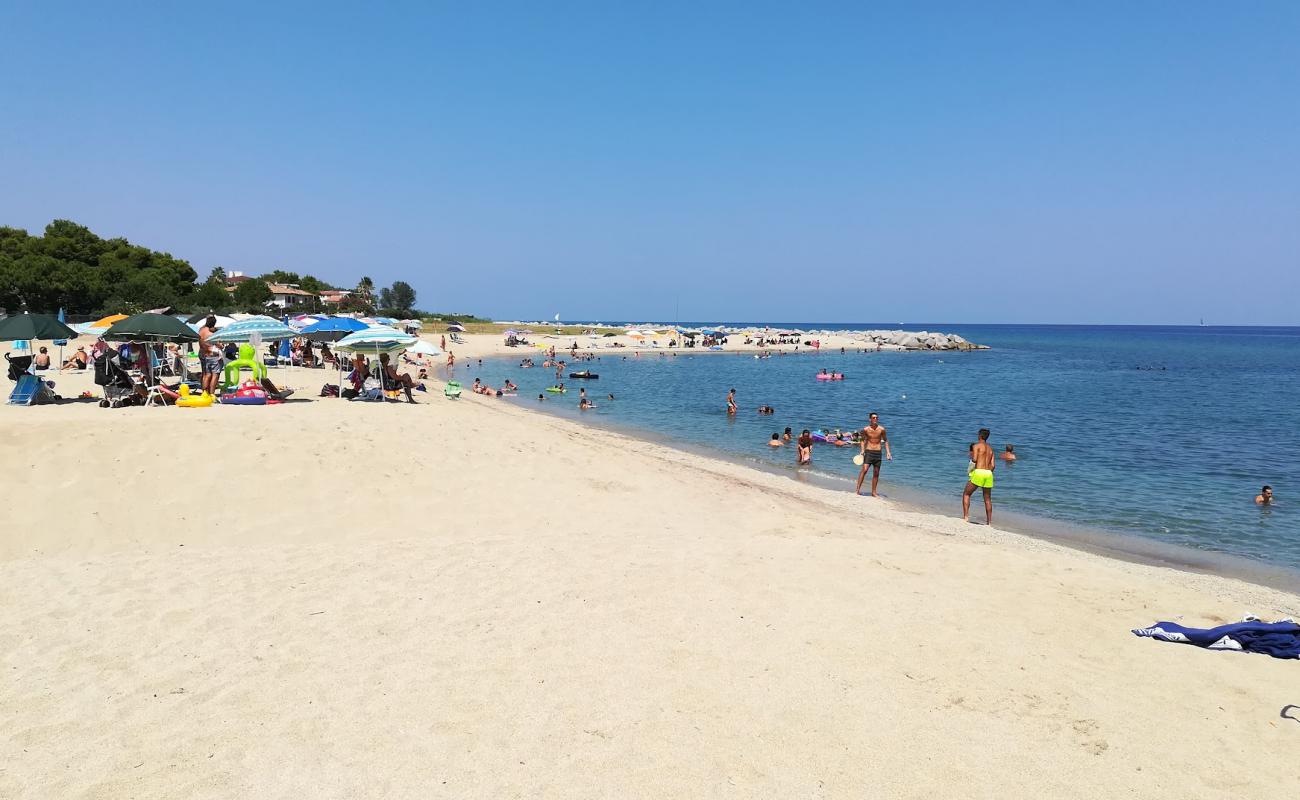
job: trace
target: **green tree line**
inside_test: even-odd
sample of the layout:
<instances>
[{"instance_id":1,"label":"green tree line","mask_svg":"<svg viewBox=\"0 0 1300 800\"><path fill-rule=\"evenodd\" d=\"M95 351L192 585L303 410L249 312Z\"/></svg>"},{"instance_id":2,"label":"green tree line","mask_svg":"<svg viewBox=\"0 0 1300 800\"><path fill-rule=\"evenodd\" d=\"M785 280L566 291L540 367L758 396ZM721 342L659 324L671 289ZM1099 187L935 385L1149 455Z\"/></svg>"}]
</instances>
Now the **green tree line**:
<instances>
[{"instance_id":1,"label":"green tree line","mask_svg":"<svg viewBox=\"0 0 1300 800\"><path fill-rule=\"evenodd\" d=\"M61 308L71 315L129 314L165 306L192 312L264 311L272 296L268 283L293 284L312 294L336 288L312 275L278 270L236 284L234 291L227 291L227 270L216 266L203 281L188 261L129 242L124 238L103 239L85 226L66 220L55 220L46 226L42 235L32 235L22 229L0 226L0 306L7 314L25 311L54 313ZM364 276L340 310L406 316L415 315L416 290L401 280L376 292L373 280ZM309 312L322 310L318 296L301 307Z\"/></svg>"}]
</instances>

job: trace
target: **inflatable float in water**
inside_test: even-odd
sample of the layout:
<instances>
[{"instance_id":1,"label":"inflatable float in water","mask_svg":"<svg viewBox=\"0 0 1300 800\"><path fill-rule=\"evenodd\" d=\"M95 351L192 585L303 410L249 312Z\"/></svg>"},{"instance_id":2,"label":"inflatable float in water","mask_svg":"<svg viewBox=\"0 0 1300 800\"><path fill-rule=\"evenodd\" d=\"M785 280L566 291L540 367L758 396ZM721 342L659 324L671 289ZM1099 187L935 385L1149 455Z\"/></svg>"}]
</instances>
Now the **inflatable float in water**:
<instances>
[{"instance_id":1,"label":"inflatable float in water","mask_svg":"<svg viewBox=\"0 0 1300 800\"><path fill-rule=\"evenodd\" d=\"M816 375L816 380L821 381L835 381L844 380L844 373L820 373Z\"/></svg>"}]
</instances>

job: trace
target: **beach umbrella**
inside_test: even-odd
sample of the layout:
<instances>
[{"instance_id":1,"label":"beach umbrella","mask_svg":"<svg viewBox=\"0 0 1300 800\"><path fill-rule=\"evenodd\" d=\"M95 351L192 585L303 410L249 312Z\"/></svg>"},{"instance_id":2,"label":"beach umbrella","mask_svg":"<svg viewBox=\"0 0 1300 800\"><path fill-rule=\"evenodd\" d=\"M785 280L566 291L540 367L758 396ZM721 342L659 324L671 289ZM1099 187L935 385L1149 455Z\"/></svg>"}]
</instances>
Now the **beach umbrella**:
<instances>
[{"instance_id":1,"label":"beach umbrella","mask_svg":"<svg viewBox=\"0 0 1300 800\"><path fill-rule=\"evenodd\" d=\"M300 334L313 341L320 342L336 342L357 331L365 330L369 327L359 320L347 317L335 317L320 320L301 329Z\"/></svg>"},{"instance_id":2,"label":"beach umbrella","mask_svg":"<svg viewBox=\"0 0 1300 800\"><path fill-rule=\"evenodd\" d=\"M408 353L412 353L433 356L443 355L443 351L435 345L425 340L421 339L406 349Z\"/></svg>"},{"instance_id":3,"label":"beach umbrella","mask_svg":"<svg viewBox=\"0 0 1300 800\"><path fill-rule=\"evenodd\" d=\"M315 324L327 318L323 316L307 315L300 315L285 322L288 326L296 331L300 331L305 328Z\"/></svg>"},{"instance_id":4,"label":"beach umbrella","mask_svg":"<svg viewBox=\"0 0 1300 800\"><path fill-rule=\"evenodd\" d=\"M63 358L63 348L67 345L69 340L65 338L53 340L52 344L53 344L59 347L59 364L62 365L64 363ZM61 306L58 311L57 320L61 323L66 323L64 308Z\"/></svg>"},{"instance_id":5,"label":"beach umbrella","mask_svg":"<svg viewBox=\"0 0 1300 800\"><path fill-rule=\"evenodd\" d=\"M422 328L423 324L420 320L410 319L399 321L402 328Z\"/></svg>"},{"instance_id":6,"label":"beach umbrella","mask_svg":"<svg viewBox=\"0 0 1300 800\"><path fill-rule=\"evenodd\" d=\"M382 327L370 327L352 333L338 341L335 346L336 350L356 352L371 355L396 352L407 349L418 342L419 338L394 329ZM339 385L341 391L342 359L340 359Z\"/></svg>"},{"instance_id":7,"label":"beach umbrella","mask_svg":"<svg viewBox=\"0 0 1300 800\"><path fill-rule=\"evenodd\" d=\"M446 330L450 332L465 332L466 329L458 323L453 323L447 326Z\"/></svg>"},{"instance_id":8,"label":"beach umbrella","mask_svg":"<svg viewBox=\"0 0 1300 800\"><path fill-rule=\"evenodd\" d=\"M193 314L184 321L188 324L197 330L205 322L208 315L207 313ZM214 314L216 321L215 329L220 329L236 321L228 316Z\"/></svg>"},{"instance_id":9,"label":"beach umbrella","mask_svg":"<svg viewBox=\"0 0 1300 800\"><path fill-rule=\"evenodd\" d=\"M78 335L76 331L57 319L48 315L24 313L7 317L0 321L0 341L50 340L74 338Z\"/></svg>"},{"instance_id":10,"label":"beach umbrella","mask_svg":"<svg viewBox=\"0 0 1300 800\"><path fill-rule=\"evenodd\" d=\"M373 354L398 352L414 345L419 338L388 327L379 326L357 331L337 341L336 349Z\"/></svg>"},{"instance_id":11,"label":"beach umbrella","mask_svg":"<svg viewBox=\"0 0 1300 800\"><path fill-rule=\"evenodd\" d=\"M251 342L254 336L259 336L261 340L270 341L291 338L297 334L283 323L267 316L258 315L233 323L221 329L210 337L209 341L216 343L237 342Z\"/></svg>"},{"instance_id":12,"label":"beach umbrella","mask_svg":"<svg viewBox=\"0 0 1300 800\"><path fill-rule=\"evenodd\" d=\"M96 329L106 329L117 322L128 318L128 315L122 314L113 314L90 323L90 327Z\"/></svg>"},{"instance_id":13,"label":"beach umbrella","mask_svg":"<svg viewBox=\"0 0 1300 800\"><path fill-rule=\"evenodd\" d=\"M160 314L142 313L116 321L104 331L103 336L106 340L134 342L142 341L167 342L194 342L199 340L198 334L186 324L172 317Z\"/></svg>"}]
</instances>

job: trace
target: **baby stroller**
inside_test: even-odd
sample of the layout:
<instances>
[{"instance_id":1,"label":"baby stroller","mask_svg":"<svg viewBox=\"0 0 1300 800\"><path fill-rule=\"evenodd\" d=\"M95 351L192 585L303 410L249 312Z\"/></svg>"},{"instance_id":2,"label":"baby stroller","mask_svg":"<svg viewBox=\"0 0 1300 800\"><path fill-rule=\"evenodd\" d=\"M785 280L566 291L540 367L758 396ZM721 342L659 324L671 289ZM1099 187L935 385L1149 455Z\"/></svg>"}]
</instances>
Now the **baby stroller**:
<instances>
[{"instance_id":1,"label":"baby stroller","mask_svg":"<svg viewBox=\"0 0 1300 800\"><path fill-rule=\"evenodd\" d=\"M121 363L120 356L116 351L108 350L95 356L94 361L94 383L102 387L104 395L100 403L100 407L115 408L133 404L138 399L134 383Z\"/></svg>"},{"instance_id":2,"label":"baby stroller","mask_svg":"<svg viewBox=\"0 0 1300 800\"><path fill-rule=\"evenodd\" d=\"M19 356L15 357L6 353L5 358L8 363L8 377L10 381L17 382L22 376L28 372L33 361L33 356Z\"/></svg>"}]
</instances>

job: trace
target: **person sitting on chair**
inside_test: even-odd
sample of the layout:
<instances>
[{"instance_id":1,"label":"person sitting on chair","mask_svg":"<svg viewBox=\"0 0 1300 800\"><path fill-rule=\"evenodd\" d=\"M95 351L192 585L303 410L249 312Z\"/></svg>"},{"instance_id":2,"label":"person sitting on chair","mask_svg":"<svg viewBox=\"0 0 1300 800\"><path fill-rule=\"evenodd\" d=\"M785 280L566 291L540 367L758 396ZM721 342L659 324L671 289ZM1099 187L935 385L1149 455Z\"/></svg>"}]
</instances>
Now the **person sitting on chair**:
<instances>
[{"instance_id":1,"label":"person sitting on chair","mask_svg":"<svg viewBox=\"0 0 1300 800\"><path fill-rule=\"evenodd\" d=\"M47 347L41 346L38 353L35 357L33 363L33 368L37 370L48 370L51 366L51 359L48 353Z\"/></svg>"},{"instance_id":2,"label":"person sitting on chair","mask_svg":"<svg viewBox=\"0 0 1300 800\"><path fill-rule=\"evenodd\" d=\"M401 386L409 403L415 403L411 391L414 387L414 380L407 374L399 374L394 366L390 364L389 355L385 353L379 356L382 373L386 386Z\"/></svg>"}]
</instances>

